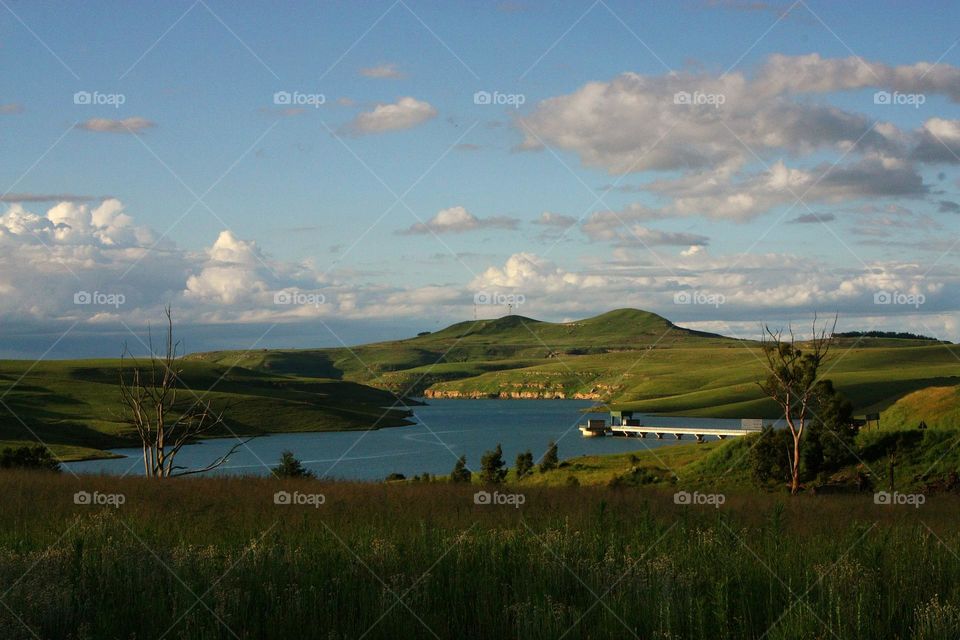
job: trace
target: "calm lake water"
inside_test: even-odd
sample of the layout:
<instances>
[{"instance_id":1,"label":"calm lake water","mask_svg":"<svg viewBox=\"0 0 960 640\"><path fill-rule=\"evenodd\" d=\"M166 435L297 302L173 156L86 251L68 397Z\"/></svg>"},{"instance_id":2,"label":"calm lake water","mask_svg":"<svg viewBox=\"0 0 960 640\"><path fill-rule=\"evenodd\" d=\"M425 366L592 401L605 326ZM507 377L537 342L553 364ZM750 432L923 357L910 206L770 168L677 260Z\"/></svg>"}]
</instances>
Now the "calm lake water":
<instances>
[{"instance_id":1,"label":"calm lake water","mask_svg":"<svg viewBox=\"0 0 960 640\"><path fill-rule=\"evenodd\" d=\"M369 431L280 434L255 439L237 451L224 466L212 473L268 475L268 466L275 465L284 450L289 450L320 477L379 481L396 471L409 477L421 473L448 474L459 456L465 454L469 466L476 471L482 453L501 443L507 464L512 467L516 455L529 449L538 460L552 439L557 442L561 459L587 454L618 453L675 445L675 439L582 438L576 427L590 417L610 419L608 414L585 414L581 412L594 404L589 401L567 400L430 400L428 405L414 408L417 425ZM77 473L143 474L140 449L119 449L113 451L127 458L78 462L65 465ZM177 463L193 468L204 466L227 451L236 440L207 440L185 447L177 457ZM652 416L639 416L645 425L739 427L739 420ZM693 442L692 437L681 442Z\"/></svg>"}]
</instances>

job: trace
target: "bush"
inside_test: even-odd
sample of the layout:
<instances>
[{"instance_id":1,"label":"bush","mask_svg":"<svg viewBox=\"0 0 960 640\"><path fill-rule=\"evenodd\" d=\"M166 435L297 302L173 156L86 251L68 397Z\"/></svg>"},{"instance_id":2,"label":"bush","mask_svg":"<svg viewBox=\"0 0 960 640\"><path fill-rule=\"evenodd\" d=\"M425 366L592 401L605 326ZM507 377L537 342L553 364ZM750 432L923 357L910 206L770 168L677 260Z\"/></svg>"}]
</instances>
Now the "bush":
<instances>
[{"instance_id":1,"label":"bush","mask_svg":"<svg viewBox=\"0 0 960 640\"><path fill-rule=\"evenodd\" d=\"M453 470L450 475L450 481L456 483L469 483L472 479L472 471L466 467L466 456L462 455L458 460Z\"/></svg>"},{"instance_id":2,"label":"bush","mask_svg":"<svg viewBox=\"0 0 960 640\"><path fill-rule=\"evenodd\" d=\"M843 395L836 391L830 381L825 381L820 384L820 391L815 416L808 426L801 445L801 457L805 474L810 477L822 472L833 472L848 464L856 461L856 439L859 429L853 423L853 406Z\"/></svg>"},{"instance_id":3,"label":"bush","mask_svg":"<svg viewBox=\"0 0 960 640\"><path fill-rule=\"evenodd\" d=\"M558 448L555 442L551 441L548 446L547 452L544 455L540 462L539 469L541 473L551 470L556 469L559 465Z\"/></svg>"},{"instance_id":4,"label":"bush","mask_svg":"<svg viewBox=\"0 0 960 640\"><path fill-rule=\"evenodd\" d=\"M481 465L480 478L482 482L490 484L500 484L504 481L507 472L502 455L502 447L499 442L494 450L485 452L481 459Z\"/></svg>"},{"instance_id":5,"label":"bush","mask_svg":"<svg viewBox=\"0 0 960 640\"><path fill-rule=\"evenodd\" d=\"M533 472L534 465L532 452L528 450L527 451L517 455L515 467L518 480L522 479Z\"/></svg>"},{"instance_id":6,"label":"bush","mask_svg":"<svg viewBox=\"0 0 960 640\"><path fill-rule=\"evenodd\" d=\"M45 446L37 445L12 448L4 448L0 453L0 469L29 469L60 472L60 464Z\"/></svg>"},{"instance_id":7,"label":"bush","mask_svg":"<svg viewBox=\"0 0 960 640\"><path fill-rule=\"evenodd\" d=\"M762 486L785 483L789 482L791 478L790 451L793 447L792 437L788 430L767 427L759 434L747 437L759 439L751 444L750 455L751 474L755 482Z\"/></svg>"},{"instance_id":8,"label":"bush","mask_svg":"<svg viewBox=\"0 0 960 640\"><path fill-rule=\"evenodd\" d=\"M281 456L280 463L274 470L274 474L280 478L306 478L311 479L315 477L313 473L304 467L300 461L295 457L291 451L284 451Z\"/></svg>"}]
</instances>

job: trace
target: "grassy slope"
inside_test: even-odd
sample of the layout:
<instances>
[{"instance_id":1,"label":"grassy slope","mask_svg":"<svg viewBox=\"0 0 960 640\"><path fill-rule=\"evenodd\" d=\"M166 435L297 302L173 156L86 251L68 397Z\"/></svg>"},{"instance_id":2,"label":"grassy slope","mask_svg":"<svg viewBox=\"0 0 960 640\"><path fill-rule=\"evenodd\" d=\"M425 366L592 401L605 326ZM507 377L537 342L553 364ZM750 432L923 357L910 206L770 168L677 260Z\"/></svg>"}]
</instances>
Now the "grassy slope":
<instances>
[{"instance_id":1,"label":"grassy slope","mask_svg":"<svg viewBox=\"0 0 960 640\"><path fill-rule=\"evenodd\" d=\"M350 349L330 349L203 353L188 356L184 378L191 389L209 389L225 373L210 398L233 406L231 428L240 433L368 428L394 400L389 394L362 385L398 392L446 391L466 394L583 397L644 411L720 417L775 416L775 408L761 399L755 382L763 372L757 343L681 329L654 313L623 309L573 323L550 323L517 316L457 324L437 332L405 340L364 345ZM105 448L129 443L116 414L116 361L41 362L18 381L30 365L24 362L0 362L0 395L16 385L4 401L27 426L5 411L0 412L0 443L35 441L31 429L42 441L58 445L57 454L73 458L90 456ZM960 381L960 346L912 340L868 339L840 341L828 374L861 412L886 407L905 395L932 385L951 385ZM377 426L400 425L402 416L390 413Z\"/></svg>"},{"instance_id":2,"label":"grassy slope","mask_svg":"<svg viewBox=\"0 0 960 640\"><path fill-rule=\"evenodd\" d=\"M960 386L932 387L914 392L903 397L882 414L881 428L886 429L897 429L916 428L922 420L930 429L960 428Z\"/></svg>"},{"instance_id":3,"label":"grassy slope","mask_svg":"<svg viewBox=\"0 0 960 640\"><path fill-rule=\"evenodd\" d=\"M0 404L0 446L35 443L37 439L52 446L54 453L63 459L76 459L103 455L102 448L132 445L131 433L121 418L117 385L117 360L86 360L41 362L35 365L24 361L0 361L0 396L7 408ZM185 384L216 407L230 407L227 416L229 429L238 434L330 430L396 426L406 422L401 411L383 412L396 401L392 394L351 382L277 374L209 363L185 362L182 377ZM181 400L191 404L197 399L187 391L181 391ZM219 435L230 435L225 428Z\"/></svg>"},{"instance_id":4,"label":"grassy slope","mask_svg":"<svg viewBox=\"0 0 960 640\"><path fill-rule=\"evenodd\" d=\"M683 329L655 314L622 308L587 320L554 324L517 316L457 324L438 332L406 340L372 344L346 349L207 353L193 357L223 364L237 363L252 369L322 376L358 381L399 392L486 396L531 395L541 397L582 397L644 411L719 417L774 416L776 408L761 399L755 382L764 372L758 344ZM866 338L840 340L828 374L862 412L886 407L905 394L928 386L960 383L960 347L928 341Z\"/></svg>"},{"instance_id":5,"label":"grassy slope","mask_svg":"<svg viewBox=\"0 0 960 640\"><path fill-rule=\"evenodd\" d=\"M956 496L932 496L921 510L876 506L870 496L784 496L730 493L722 508L675 505L670 489L525 488L522 508L474 504L475 487L434 484L379 485L201 477L178 482L0 472L5 517L0 518L0 584L4 585L0 635L5 640L135 638L349 638L396 640L426 637L476 639L734 638L808 639L957 638L960 565L950 551L960 548ZM75 505L72 496L79 490L126 496L121 508ZM320 508L273 504L279 489L326 495Z\"/></svg>"},{"instance_id":6,"label":"grassy slope","mask_svg":"<svg viewBox=\"0 0 960 640\"><path fill-rule=\"evenodd\" d=\"M854 478L858 471L871 477L876 488L887 488L892 464L895 488L921 490L929 488L949 474L960 471L960 387L927 389L909 394L881 413L881 429L863 429L857 439L856 462L832 475L835 480ZM618 477L630 484L675 484L681 487L742 490L750 487L749 451L754 441L751 436L723 441L709 441L699 445L694 443L648 449L640 439L636 453L576 457L565 461L559 469L524 479L521 484L559 486L566 484L573 475L580 484L606 485ZM921 418L927 422L929 428L920 431L915 426Z\"/></svg>"}]
</instances>

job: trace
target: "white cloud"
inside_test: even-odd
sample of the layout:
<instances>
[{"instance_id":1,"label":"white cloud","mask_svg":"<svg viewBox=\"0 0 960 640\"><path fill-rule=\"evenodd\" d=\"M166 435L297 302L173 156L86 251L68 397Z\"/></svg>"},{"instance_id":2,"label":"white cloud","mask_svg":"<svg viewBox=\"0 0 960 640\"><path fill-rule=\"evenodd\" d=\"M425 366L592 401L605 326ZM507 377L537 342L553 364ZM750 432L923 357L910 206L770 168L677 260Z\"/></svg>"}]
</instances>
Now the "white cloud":
<instances>
[{"instance_id":1,"label":"white cloud","mask_svg":"<svg viewBox=\"0 0 960 640\"><path fill-rule=\"evenodd\" d=\"M552 294L594 287L602 287L606 281L603 277L573 273L560 268L552 262L534 254L525 252L511 255L501 267L489 267L469 285L475 290L483 290L503 288L515 290L526 295L530 292L544 294Z\"/></svg>"},{"instance_id":2,"label":"white cloud","mask_svg":"<svg viewBox=\"0 0 960 640\"><path fill-rule=\"evenodd\" d=\"M556 227L565 229L577 223L577 219L571 216L553 213L554 212L545 211L532 223L540 226L551 227Z\"/></svg>"},{"instance_id":3,"label":"white cloud","mask_svg":"<svg viewBox=\"0 0 960 640\"><path fill-rule=\"evenodd\" d=\"M141 133L156 126L156 122L140 117L131 117L122 119L92 118L78 124L76 128L92 132L99 132L133 134Z\"/></svg>"},{"instance_id":4,"label":"white cloud","mask_svg":"<svg viewBox=\"0 0 960 640\"><path fill-rule=\"evenodd\" d=\"M185 293L187 297L207 302L230 304L246 300L269 289L263 271L267 271L264 259L256 244L238 239L230 230L221 233L209 251L209 258L198 274L189 276L187 280Z\"/></svg>"},{"instance_id":5,"label":"white cloud","mask_svg":"<svg viewBox=\"0 0 960 640\"><path fill-rule=\"evenodd\" d=\"M349 131L357 135L373 134L408 129L423 123L435 117L438 113L436 109L426 101L421 101L411 97L401 97L394 103L380 104L372 111L359 114L348 127Z\"/></svg>"},{"instance_id":6,"label":"white cloud","mask_svg":"<svg viewBox=\"0 0 960 640\"><path fill-rule=\"evenodd\" d=\"M478 218L461 206L454 206L440 211L431 219L424 223L417 223L408 228L397 233L401 235L412 235L452 233L460 233L473 230L494 228L507 229L515 229L517 225L517 219L504 216L497 216L486 218Z\"/></svg>"},{"instance_id":7,"label":"white cloud","mask_svg":"<svg viewBox=\"0 0 960 640\"><path fill-rule=\"evenodd\" d=\"M705 73L674 73L663 75L622 74L606 82L589 82L571 93L542 100L528 115L516 119L517 128L524 137L520 149L538 149L545 144L575 153L583 165L616 174L650 171L671 172L668 176L639 188L667 198L662 215L694 215L746 221L807 192L804 200L834 202L882 197L921 196L928 192L916 163L960 163L960 120L930 118L917 130L906 130L863 114L812 101L820 94L871 88L945 96L960 103L960 68L945 64L921 63L899 66L865 62L857 58L825 59L815 54L806 56L772 55L752 77L736 72L718 76ZM873 95L864 95L863 112L887 108L874 104ZM831 153L836 161L822 160Z\"/></svg>"},{"instance_id":8,"label":"white cloud","mask_svg":"<svg viewBox=\"0 0 960 640\"><path fill-rule=\"evenodd\" d=\"M652 182L648 187L650 191L670 198L670 203L665 208L665 212L677 215L700 215L705 217L743 221L760 215L779 205L792 205L802 198L802 203L825 202L839 202L864 198L889 197L920 197L928 191L922 179L909 164L903 161L874 155L845 166L826 164L816 166L809 170L790 168L780 160L761 173L733 179L724 171L693 173L673 179ZM803 210L803 204L799 203L795 206Z\"/></svg>"},{"instance_id":9,"label":"white cloud","mask_svg":"<svg viewBox=\"0 0 960 640\"><path fill-rule=\"evenodd\" d=\"M785 254L714 256L699 243L678 244L691 239L644 227L635 219L628 223L650 243L681 247L663 258L625 246L606 254L589 254L573 269L531 252L520 252L485 268L470 282L421 284L407 287L367 282L368 274L326 273L309 263L275 261L254 242L225 229L204 252L187 251L169 242L157 243L157 233L139 224L117 199L98 204L60 203L41 214L29 211L20 204L9 205L0 219L0 318L4 323L20 319L37 326L45 322L79 320L90 325L123 319L129 323L155 319L163 305L172 302L183 324L303 322L318 318L363 319L431 318L457 320L469 317L476 292L524 295L522 314L547 318L587 315L622 306L650 309L679 322L753 322L800 317L816 309L822 313L839 311L847 326L860 329L859 318L884 315L888 325L914 326L928 318L937 327L953 326L952 333L921 331L955 338L960 309L960 272L946 260L932 271L910 261L871 261L865 270L838 268L818 259ZM923 308L889 306L877 311L872 298L878 290L925 296ZM74 294L80 291L123 294L127 302L121 307L74 305ZM721 294L726 302L719 307L674 304L674 295L685 290ZM461 207L454 207L430 221L448 229L480 223ZM884 208L884 215L916 225L908 212ZM277 304L278 293L299 302ZM865 212L871 220L882 214Z\"/></svg>"},{"instance_id":10,"label":"white cloud","mask_svg":"<svg viewBox=\"0 0 960 640\"><path fill-rule=\"evenodd\" d=\"M397 68L396 63L387 63L379 65L360 69L360 74L365 77L375 79L399 79L406 76Z\"/></svg>"}]
</instances>

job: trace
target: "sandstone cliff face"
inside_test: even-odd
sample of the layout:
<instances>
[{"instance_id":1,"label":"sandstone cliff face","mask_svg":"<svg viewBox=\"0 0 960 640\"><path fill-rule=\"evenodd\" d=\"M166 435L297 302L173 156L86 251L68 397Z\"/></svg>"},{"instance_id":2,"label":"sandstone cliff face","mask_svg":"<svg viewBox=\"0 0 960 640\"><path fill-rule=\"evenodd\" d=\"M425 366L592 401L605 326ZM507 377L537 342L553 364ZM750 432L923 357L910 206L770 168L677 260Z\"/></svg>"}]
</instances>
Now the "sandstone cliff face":
<instances>
[{"instance_id":1,"label":"sandstone cliff face","mask_svg":"<svg viewBox=\"0 0 960 640\"><path fill-rule=\"evenodd\" d=\"M594 400L608 400L617 394L620 390L620 386L597 384L588 389L573 391L557 386L534 383L530 384L510 383L508 388L490 392L486 391L437 388L426 388L423 395L427 398L452 399L571 399Z\"/></svg>"}]
</instances>

